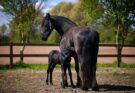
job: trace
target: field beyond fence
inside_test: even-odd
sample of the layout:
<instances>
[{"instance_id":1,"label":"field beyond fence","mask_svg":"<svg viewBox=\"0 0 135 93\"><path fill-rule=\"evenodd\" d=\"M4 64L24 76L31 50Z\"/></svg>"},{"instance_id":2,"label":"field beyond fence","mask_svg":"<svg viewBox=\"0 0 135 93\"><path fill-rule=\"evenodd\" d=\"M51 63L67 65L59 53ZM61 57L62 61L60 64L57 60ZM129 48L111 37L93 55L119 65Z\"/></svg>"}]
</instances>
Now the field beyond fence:
<instances>
[{"instance_id":1,"label":"field beyond fence","mask_svg":"<svg viewBox=\"0 0 135 93\"><path fill-rule=\"evenodd\" d=\"M57 44L28 44L12 43L4 44L0 43L0 64L9 64L14 65L12 64L20 60L24 60L24 62L33 63L47 63L48 61L48 53L52 50L57 49L55 50L59 50L59 45ZM115 61L117 61L117 57L116 44L100 44L98 58L98 62L101 63L111 63ZM135 45L124 45L124 46L121 57L122 57L122 62L129 63L135 63ZM24 51L21 51L21 50L24 45Z\"/></svg>"}]
</instances>

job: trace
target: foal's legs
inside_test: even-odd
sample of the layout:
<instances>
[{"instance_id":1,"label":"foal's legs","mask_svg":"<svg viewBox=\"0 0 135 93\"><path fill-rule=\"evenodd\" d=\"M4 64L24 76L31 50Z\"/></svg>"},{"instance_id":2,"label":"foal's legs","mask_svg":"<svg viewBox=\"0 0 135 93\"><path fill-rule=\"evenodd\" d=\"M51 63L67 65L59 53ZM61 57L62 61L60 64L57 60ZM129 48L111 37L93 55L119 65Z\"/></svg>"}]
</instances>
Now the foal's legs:
<instances>
[{"instance_id":1,"label":"foal's legs","mask_svg":"<svg viewBox=\"0 0 135 93\"><path fill-rule=\"evenodd\" d=\"M46 84L48 85L48 80L50 69L50 64L51 66L50 62L48 65L47 72Z\"/></svg>"},{"instance_id":2,"label":"foal's legs","mask_svg":"<svg viewBox=\"0 0 135 93\"><path fill-rule=\"evenodd\" d=\"M50 66L50 84L53 85L52 79L52 75L54 68L56 65L56 63L52 62L52 64Z\"/></svg>"}]
</instances>

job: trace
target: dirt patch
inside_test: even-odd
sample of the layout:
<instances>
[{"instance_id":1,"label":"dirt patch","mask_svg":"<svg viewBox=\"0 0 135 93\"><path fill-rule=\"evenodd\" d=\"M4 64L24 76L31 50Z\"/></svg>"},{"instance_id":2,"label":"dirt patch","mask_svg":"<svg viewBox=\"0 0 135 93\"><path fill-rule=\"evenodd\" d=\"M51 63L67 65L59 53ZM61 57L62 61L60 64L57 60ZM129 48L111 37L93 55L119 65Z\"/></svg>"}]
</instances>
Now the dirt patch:
<instances>
[{"instance_id":1,"label":"dirt patch","mask_svg":"<svg viewBox=\"0 0 135 93\"><path fill-rule=\"evenodd\" d=\"M79 88L76 88L68 87L64 89L62 89L60 84L61 80L61 73L60 69L55 69L54 73L53 74L53 81L54 85L47 85L45 84L46 74L46 70L39 70L23 69L20 69L16 70L0 70L0 93L90 93L96 93L90 89L86 92L87 91L83 91ZM99 92L114 93L135 93L135 68L98 68L97 73L97 80L100 89ZM72 73L73 71L73 78L75 84L76 82L76 74L73 68ZM70 86L70 83L69 84Z\"/></svg>"}]
</instances>

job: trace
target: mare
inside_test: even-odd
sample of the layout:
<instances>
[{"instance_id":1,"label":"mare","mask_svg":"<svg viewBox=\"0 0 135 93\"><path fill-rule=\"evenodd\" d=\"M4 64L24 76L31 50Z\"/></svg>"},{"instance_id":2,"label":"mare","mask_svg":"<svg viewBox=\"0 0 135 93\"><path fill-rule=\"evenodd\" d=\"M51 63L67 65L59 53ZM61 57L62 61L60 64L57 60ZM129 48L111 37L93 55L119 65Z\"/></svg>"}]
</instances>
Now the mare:
<instances>
[{"instance_id":1,"label":"mare","mask_svg":"<svg viewBox=\"0 0 135 93\"><path fill-rule=\"evenodd\" d=\"M75 56L73 56L75 60L75 67L77 71L77 78L78 82L77 83L81 84L81 89L84 90L88 90L88 88L92 88L92 90L98 90L98 86L96 78L96 69L97 57L99 46L99 35L97 31L89 27L85 26L77 26L74 22L67 18L60 16L54 16L47 13L45 17L43 18L41 26L42 30L41 34L42 40L47 40L48 36L50 35L54 28L59 33L62 39L61 40L60 45L60 49L62 50L67 49L71 47L74 47ZM65 87L66 81L66 70L65 72L64 66L66 62L62 62L62 87ZM78 63L80 63L81 73L81 78L80 80L79 73L79 68Z\"/></svg>"},{"instance_id":2,"label":"mare","mask_svg":"<svg viewBox=\"0 0 135 93\"><path fill-rule=\"evenodd\" d=\"M69 50L65 50L60 52L57 50L54 50L50 51L48 58L49 61L48 62L47 75L46 82L48 85L49 73L50 75L50 84L53 85L52 78L52 74L54 69L57 64L61 65L62 63L60 62L64 62L62 60L65 59L67 59L64 61L66 63L65 68L66 69L68 69L69 76L70 78L71 86L74 87L75 87L73 83L72 76L71 68L70 67L71 55L65 55L65 52L72 52L72 49L71 51ZM66 86L68 86L68 84L66 81ZM70 54L72 53L68 53L66 54ZM63 55L64 52L64 57ZM68 58L65 58L66 57Z\"/></svg>"}]
</instances>

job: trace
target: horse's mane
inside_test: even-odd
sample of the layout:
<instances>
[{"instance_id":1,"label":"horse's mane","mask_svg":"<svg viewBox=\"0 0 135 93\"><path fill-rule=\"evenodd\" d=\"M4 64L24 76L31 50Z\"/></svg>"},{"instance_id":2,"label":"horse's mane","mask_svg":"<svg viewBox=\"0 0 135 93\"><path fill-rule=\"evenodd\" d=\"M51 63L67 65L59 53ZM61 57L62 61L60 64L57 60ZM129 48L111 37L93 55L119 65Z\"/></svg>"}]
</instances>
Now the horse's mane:
<instances>
[{"instance_id":1,"label":"horse's mane","mask_svg":"<svg viewBox=\"0 0 135 93\"><path fill-rule=\"evenodd\" d=\"M63 21L61 22L65 22L72 26L77 26L77 24L69 19L70 18L67 18L63 16L50 15L52 16L49 16L53 19ZM41 27L43 27L45 22L45 18L44 16L41 23Z\"/></svg>"},{"instance_id":2,"label":"horse's mane","mask_svg":"<svg viewBox=\"0 0 135 93\"><path fill-rule=\"evenodd\" d=\"M52 23L56 26L54 28L57 30L61 36L67 31L71 28L76 26L78 25L74 22L67 18L62 16L51 15L49 16L50 18L48 19L52 20L51 23ZM44 17L41 24L41 28L43 28L45 23L46 18L45 20L45 18L47 17ZM61 29L62 29L62 30L61 31ZM59 32L59 31L60 31L61 32Z\"/></svg>"},{"instance_id":3,"label":"horse's mane","mask_svg":"<svg viewBox=\"0 0 135 93\"><path fill-rule=\"evenodd\" d=\"M72 26L77 26L77 24L76 23L72 21L68 18L62 16L58 16L52 15L51 17L52 19L56 19L57 21L57 19L61 21L66 22Z\"/></svg>"}]
</instances>

